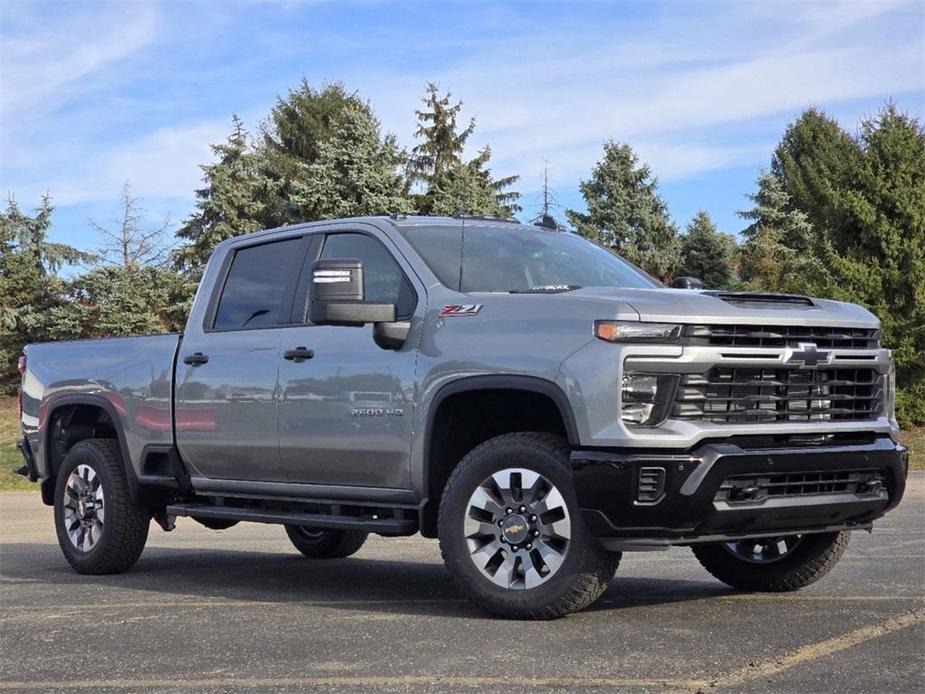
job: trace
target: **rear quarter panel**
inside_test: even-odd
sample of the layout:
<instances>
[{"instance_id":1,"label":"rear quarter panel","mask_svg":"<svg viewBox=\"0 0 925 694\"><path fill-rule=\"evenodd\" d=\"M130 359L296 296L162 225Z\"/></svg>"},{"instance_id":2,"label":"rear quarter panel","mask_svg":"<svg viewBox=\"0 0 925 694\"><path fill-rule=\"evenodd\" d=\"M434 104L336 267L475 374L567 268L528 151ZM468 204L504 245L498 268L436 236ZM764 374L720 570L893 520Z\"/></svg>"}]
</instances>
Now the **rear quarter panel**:
<instances>
[{"instance_id":1,"label":"rear quarter panel","mask_svg":"<svg viewBox=\"0 0 925 694\"><path fill-rule=\"evenodd\" d=\"M149 336L34 344L26 347L27 369L23 379L23 409L21 427L32 448L40 475L47 476L51 473L47 456L47 425L55 410L69 403L85 400L89 403L106 404L123 436L135 473L139 473L142 450L146 444L172 442L172 378L174 361L180 337L174 334Z\"/></svg>"}]
</instances>

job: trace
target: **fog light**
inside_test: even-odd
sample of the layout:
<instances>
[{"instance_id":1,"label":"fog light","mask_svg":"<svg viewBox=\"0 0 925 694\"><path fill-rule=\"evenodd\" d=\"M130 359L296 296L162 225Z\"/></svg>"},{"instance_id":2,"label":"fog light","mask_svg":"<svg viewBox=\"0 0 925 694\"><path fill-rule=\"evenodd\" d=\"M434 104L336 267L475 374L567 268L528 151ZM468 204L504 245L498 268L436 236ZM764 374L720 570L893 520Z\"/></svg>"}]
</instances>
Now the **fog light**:
<instances>
[{"instance_id":1,"label":"fog light","mask_svg":"<svg viewBox=\"0 0 925 694\"><path fill-rule=\"evenodd\" d=\"M624 372L622 382L621 405L621 416L625 423L638 426L654 426L662 422L667 417L678 382L678 375L651 374Z\"/></svg>"}]
</instances>

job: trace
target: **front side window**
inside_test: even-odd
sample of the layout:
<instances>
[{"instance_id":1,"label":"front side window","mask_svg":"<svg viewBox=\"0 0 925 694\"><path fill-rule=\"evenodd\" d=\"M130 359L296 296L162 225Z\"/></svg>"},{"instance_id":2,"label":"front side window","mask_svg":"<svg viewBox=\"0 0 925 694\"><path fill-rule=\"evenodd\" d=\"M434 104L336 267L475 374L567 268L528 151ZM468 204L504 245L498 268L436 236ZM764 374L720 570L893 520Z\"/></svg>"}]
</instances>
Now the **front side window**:
<instances>
[{"instance_id":1,"label":"front side window","mask_svg":"<svg viewBox=\"0 0 925 694\"><path fill-rule=\"evenodd\" d=\"M352 259L362 261L364 270L364 286L366 301L391 303L397 306L396 314L398 318L407 318L413 313L417 297L397 262L385 247L377 240L367 235L356 233L341 233L328 235L325 240L320 259Z\"/></svg>"},{"instance_id":2,"label":"front side window","mask_svg":"<svg viewBox=\"0 0 925 694\"><path fill-rule=\"evenodd\" d=\"M281 322L280 316L288 281L299 258L301 239L295 238L241 249L236 251L222 291L213 325L214 330L235 330L274 326Z\"/></svg>"}]
</instances>

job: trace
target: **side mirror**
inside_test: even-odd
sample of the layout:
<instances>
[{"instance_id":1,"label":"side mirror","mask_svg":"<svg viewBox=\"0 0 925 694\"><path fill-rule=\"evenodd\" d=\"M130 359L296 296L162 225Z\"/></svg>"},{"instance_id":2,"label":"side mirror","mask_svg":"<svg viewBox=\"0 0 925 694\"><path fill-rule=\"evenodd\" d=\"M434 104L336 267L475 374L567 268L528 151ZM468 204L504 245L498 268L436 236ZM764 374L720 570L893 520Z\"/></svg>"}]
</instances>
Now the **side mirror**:
<instances>
[{"instance_id":1,"label":"side mirror","mask_svg":"<svg viewBox=\"0 0 925 694\"><path fill-rule=\"evenodd\" d=\"M381 302L369 302L365 300L363 264L360 260L345 259L317 260L312 266L312 283L309 316L312 323L320 325L362 326L367 323L389 323L395 321L396 311L394 304Z\"/></svg>"},{"instance_id":2,"label":"side mirror","mask_svg":"<svg viewBox=\"0 0 925 694\"><path fill-rule=\"evenodd\" d=\"M672 283L672 288L687 289L704 289L704 283L698 278L686 276L679 276L674 279Z\"/></svg>"},{"instance_id":3,"label":"side mirror","mask_svg":"<svg viewBox=\"0 0 925 694\"><path fill-rule=\"evenodd\" d=\"M309 320L317 325L361 326L373 322L373 340L381 349L392 350L400 349L405 343L410 332L410 321L396 321L396 306L391 303L365 301L364 270L362 261L350 259L317 260L312 266L311 303L309 309Z\"/></svg>"}]
</instances>

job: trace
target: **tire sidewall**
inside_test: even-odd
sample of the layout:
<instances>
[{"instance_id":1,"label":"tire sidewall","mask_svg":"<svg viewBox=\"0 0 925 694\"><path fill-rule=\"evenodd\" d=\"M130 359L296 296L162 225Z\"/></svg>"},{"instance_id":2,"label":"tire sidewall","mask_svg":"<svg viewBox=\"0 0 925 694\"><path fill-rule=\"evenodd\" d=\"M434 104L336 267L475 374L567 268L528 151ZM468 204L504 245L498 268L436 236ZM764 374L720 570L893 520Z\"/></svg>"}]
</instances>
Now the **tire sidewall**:
<instances>
[{"instance_id":1,"label":"tire sidewall","mask_svg":"<svg viewBox=\"0 0 925 694\"><path fill-rule=\"evenodd\" d=\"M565 460L555 448L542 446L529 442L506 441L502 444L480 446L463 459L457 474L452 476L444 493L440 510L439 535L444 557L452 576L462 590L470 594L477 602L531 610L556 601L569 591L587 564L584 557L594 549L592 539L582 520L569 469L564 464ZM549 480L559 491L565 501L570 518L571 536L565 559L556 572L540 585L529 589L509 589L498 586L485 577L471 560L464 530L468 502L475 489L493 474L507 468L524 468L539 474Z\"/></svg>"},{"instance_id":2,"label":"tire sidewall","mask_svg":"<svg viewBox=\"0 0 925 694\"><path fill-rule=\"evenodd\" d=\"M93 567L99 558L106 555L109 545L114 541L117 509L117 504L113 503L117 493L117 483L109 466L98 449L91 445L79 443L68 452L58 472L55 485L54 514L55 526L59 544L68 562L77 569ZM99 479L104 497L104 516L103 529L99 540L89 552L78 550L71 541L65 528L64 517L64 496L67 483L71 473L80 465L86 465L91 468Z\"/></svg>"}]
</instances>

